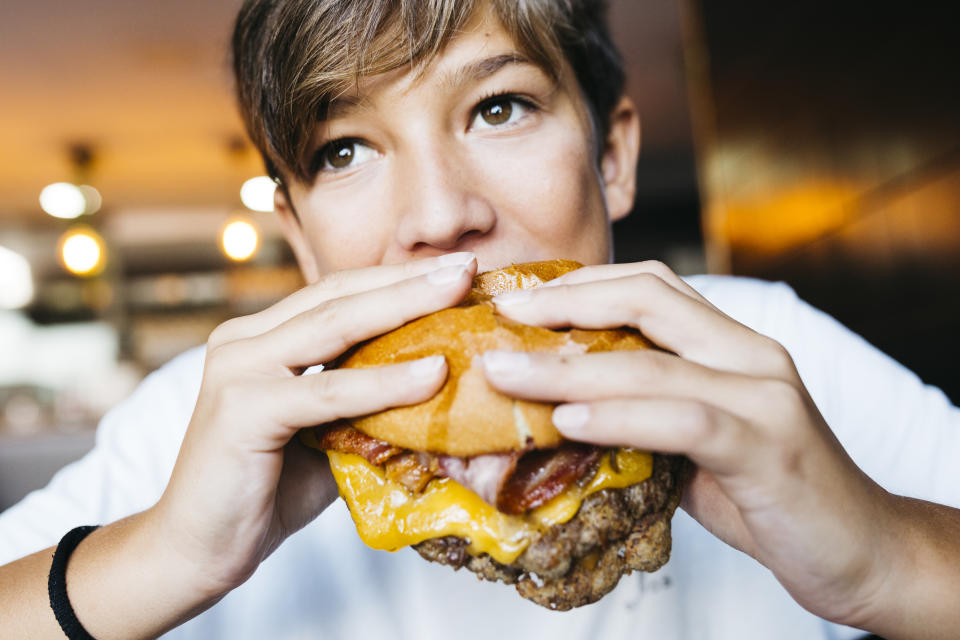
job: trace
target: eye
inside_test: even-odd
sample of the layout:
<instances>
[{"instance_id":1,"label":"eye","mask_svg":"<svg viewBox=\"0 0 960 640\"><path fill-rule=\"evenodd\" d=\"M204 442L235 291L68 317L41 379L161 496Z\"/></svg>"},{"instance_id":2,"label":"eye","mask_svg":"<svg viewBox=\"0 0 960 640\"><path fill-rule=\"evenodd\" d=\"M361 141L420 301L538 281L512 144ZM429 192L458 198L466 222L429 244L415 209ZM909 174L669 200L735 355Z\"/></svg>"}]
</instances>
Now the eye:
<instances>
[{"instance_id":1,"label":"eye","mask_svg":"<svg viewBox=\"0 0 960 640\"><path fill-rule=\"evenodd\" d=\"M470 129L477 130L489 129L515 124L535 108L528 102L513 96L498 96L484 101L477 107L475 115Z\"/></svg>"},{"instance_id":2,"label":"eye","mask_svg":"<svg viewBox=\"0 0 960 640\"><path fill-rule=\"evenodd\" d=\"M312 164L314 171L337 171L360 165L376 157L376 151L369 146L356 139L345 138L330 142L319 149Z\"/></svg>"}]
</instances>

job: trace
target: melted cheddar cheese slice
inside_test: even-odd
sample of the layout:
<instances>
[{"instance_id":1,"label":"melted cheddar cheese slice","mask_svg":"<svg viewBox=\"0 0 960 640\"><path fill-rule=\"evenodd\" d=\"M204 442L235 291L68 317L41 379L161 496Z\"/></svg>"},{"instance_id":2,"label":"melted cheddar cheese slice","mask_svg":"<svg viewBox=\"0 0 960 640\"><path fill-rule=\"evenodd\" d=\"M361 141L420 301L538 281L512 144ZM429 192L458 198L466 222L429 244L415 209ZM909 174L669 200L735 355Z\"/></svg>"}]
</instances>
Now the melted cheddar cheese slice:
<instances>
[{"instance_id":1,"label":"melted cheddar cheese slice","mask_svg":"<svg viewBox=\"0 0 960 640\"><path fill-rule=\"evenodd\" d=\"M627 449L616 451L616 469L610 462L609 456L603 456L595 476L583 486L576 485L547 503L521 516L504 514L485 502L476 494L449 478L434 478L421 494L414 495L401 485L386 478L382 470L372 465L358 455L327 451L333 473L342 496L349 508L361 539L372 548L392 551L432 538L453 535L470 541L469 552L475 555L486 553L502 564L509 564L516 560L537 534L551 526L566 522L574 516L587 496L603 489L627 487L647 479L652 471L652 457L650 453Z\"/></svg>"}]
</instances>

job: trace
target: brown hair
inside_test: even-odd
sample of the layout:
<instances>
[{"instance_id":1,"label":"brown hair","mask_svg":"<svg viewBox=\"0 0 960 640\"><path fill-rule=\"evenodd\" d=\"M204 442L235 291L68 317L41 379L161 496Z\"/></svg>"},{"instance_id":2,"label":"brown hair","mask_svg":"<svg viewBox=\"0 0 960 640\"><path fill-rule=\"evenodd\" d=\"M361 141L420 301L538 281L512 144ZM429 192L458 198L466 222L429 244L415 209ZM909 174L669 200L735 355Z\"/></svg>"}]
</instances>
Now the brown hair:
<instances>
[{"instance_id":1,"label":"brown hair","mask_svg":"<svg viewBox=\"0 0 960 640\"><path fill-rule=\"evenodd\" d=\"M611 40L605 21L605 0L246 0L238 15L232 40L234 70L239 104L250 137L263 156L268 171L275 179L284 174L308 183L310 179L306 154L313 128L322 120L332 99L352 88L359 78L430 61L478 9L488 4L525 55L557 78L564 60L571 65L592 117L597 141L606 140L610 113L623 92L622 61Z\"/></svg>"}]
</instances>

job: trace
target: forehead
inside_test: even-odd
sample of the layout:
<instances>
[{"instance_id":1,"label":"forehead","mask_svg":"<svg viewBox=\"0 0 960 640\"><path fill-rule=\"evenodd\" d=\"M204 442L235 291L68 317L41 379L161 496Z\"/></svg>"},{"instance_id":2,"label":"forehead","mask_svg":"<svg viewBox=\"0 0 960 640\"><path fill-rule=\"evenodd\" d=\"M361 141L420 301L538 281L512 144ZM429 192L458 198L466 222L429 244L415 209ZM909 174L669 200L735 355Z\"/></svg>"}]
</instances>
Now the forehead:
<instances>
[{"instance_id":1,"label":"forehead","mask_svg":"<svg viewBox=\"0 0 960 640\"><path fill-rule=\"evenodd\" d=\"M547 69L522 51L522 47L503 26L493 11L488 7L476 12L456 34L449 38L436 54L424 60L383 73L360 77L351 89L333 98L329 103L326 119L341 117L357 107L369 106L369 96L388 90L392 93L404 94L427 85L448 92L456 92L496 74L506 68L527 68L537 70L558 82L568 74L563 70Z\"/></svg>"}]
</instances>

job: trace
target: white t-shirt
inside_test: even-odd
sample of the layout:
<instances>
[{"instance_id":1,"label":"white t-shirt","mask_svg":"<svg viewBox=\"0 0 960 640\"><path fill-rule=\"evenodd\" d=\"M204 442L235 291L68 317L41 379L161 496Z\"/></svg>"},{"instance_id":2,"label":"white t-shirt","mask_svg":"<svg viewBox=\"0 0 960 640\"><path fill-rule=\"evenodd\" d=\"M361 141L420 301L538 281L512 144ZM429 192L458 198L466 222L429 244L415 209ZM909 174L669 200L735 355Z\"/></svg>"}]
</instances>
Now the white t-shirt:
<instances>
[{"instance_id":1,"label":"white t-shirt","mask_svg":"<svg viewBox=\"0 0 960 640\"><path fill-rule=\"evenodd\" d=\"M480 581L470 573L423 561L410 548L391 553L367 549L358 538L343 503L338 501L315 521L285 542L250 579L211 609L164 637L180 639L433 638L638 638L715 640L855 638L863 633L827 623L797 606L764 567L712 537L681 510L673 520L673 556L658 573L625 576L616 590L596 604L567 612L551 612L520 598L511 587ZM791 353L812 396L850 455L865 472L891 491L960 507L960 486L955 469L960 455L960 413L938 389L923 385L917 377L824 314L806 305L786 286L730 277L698 276L688 281L724 312L782 343ZM164 490L199 390L204 350L197 348L183 354L149 376L128 400L109 413L100 424L96 446L86 457L60 471L50 484L0 515L0 565L56 543L67 530L81 524L106 523L151 506Z\"/></svg>"}]
</instances>

